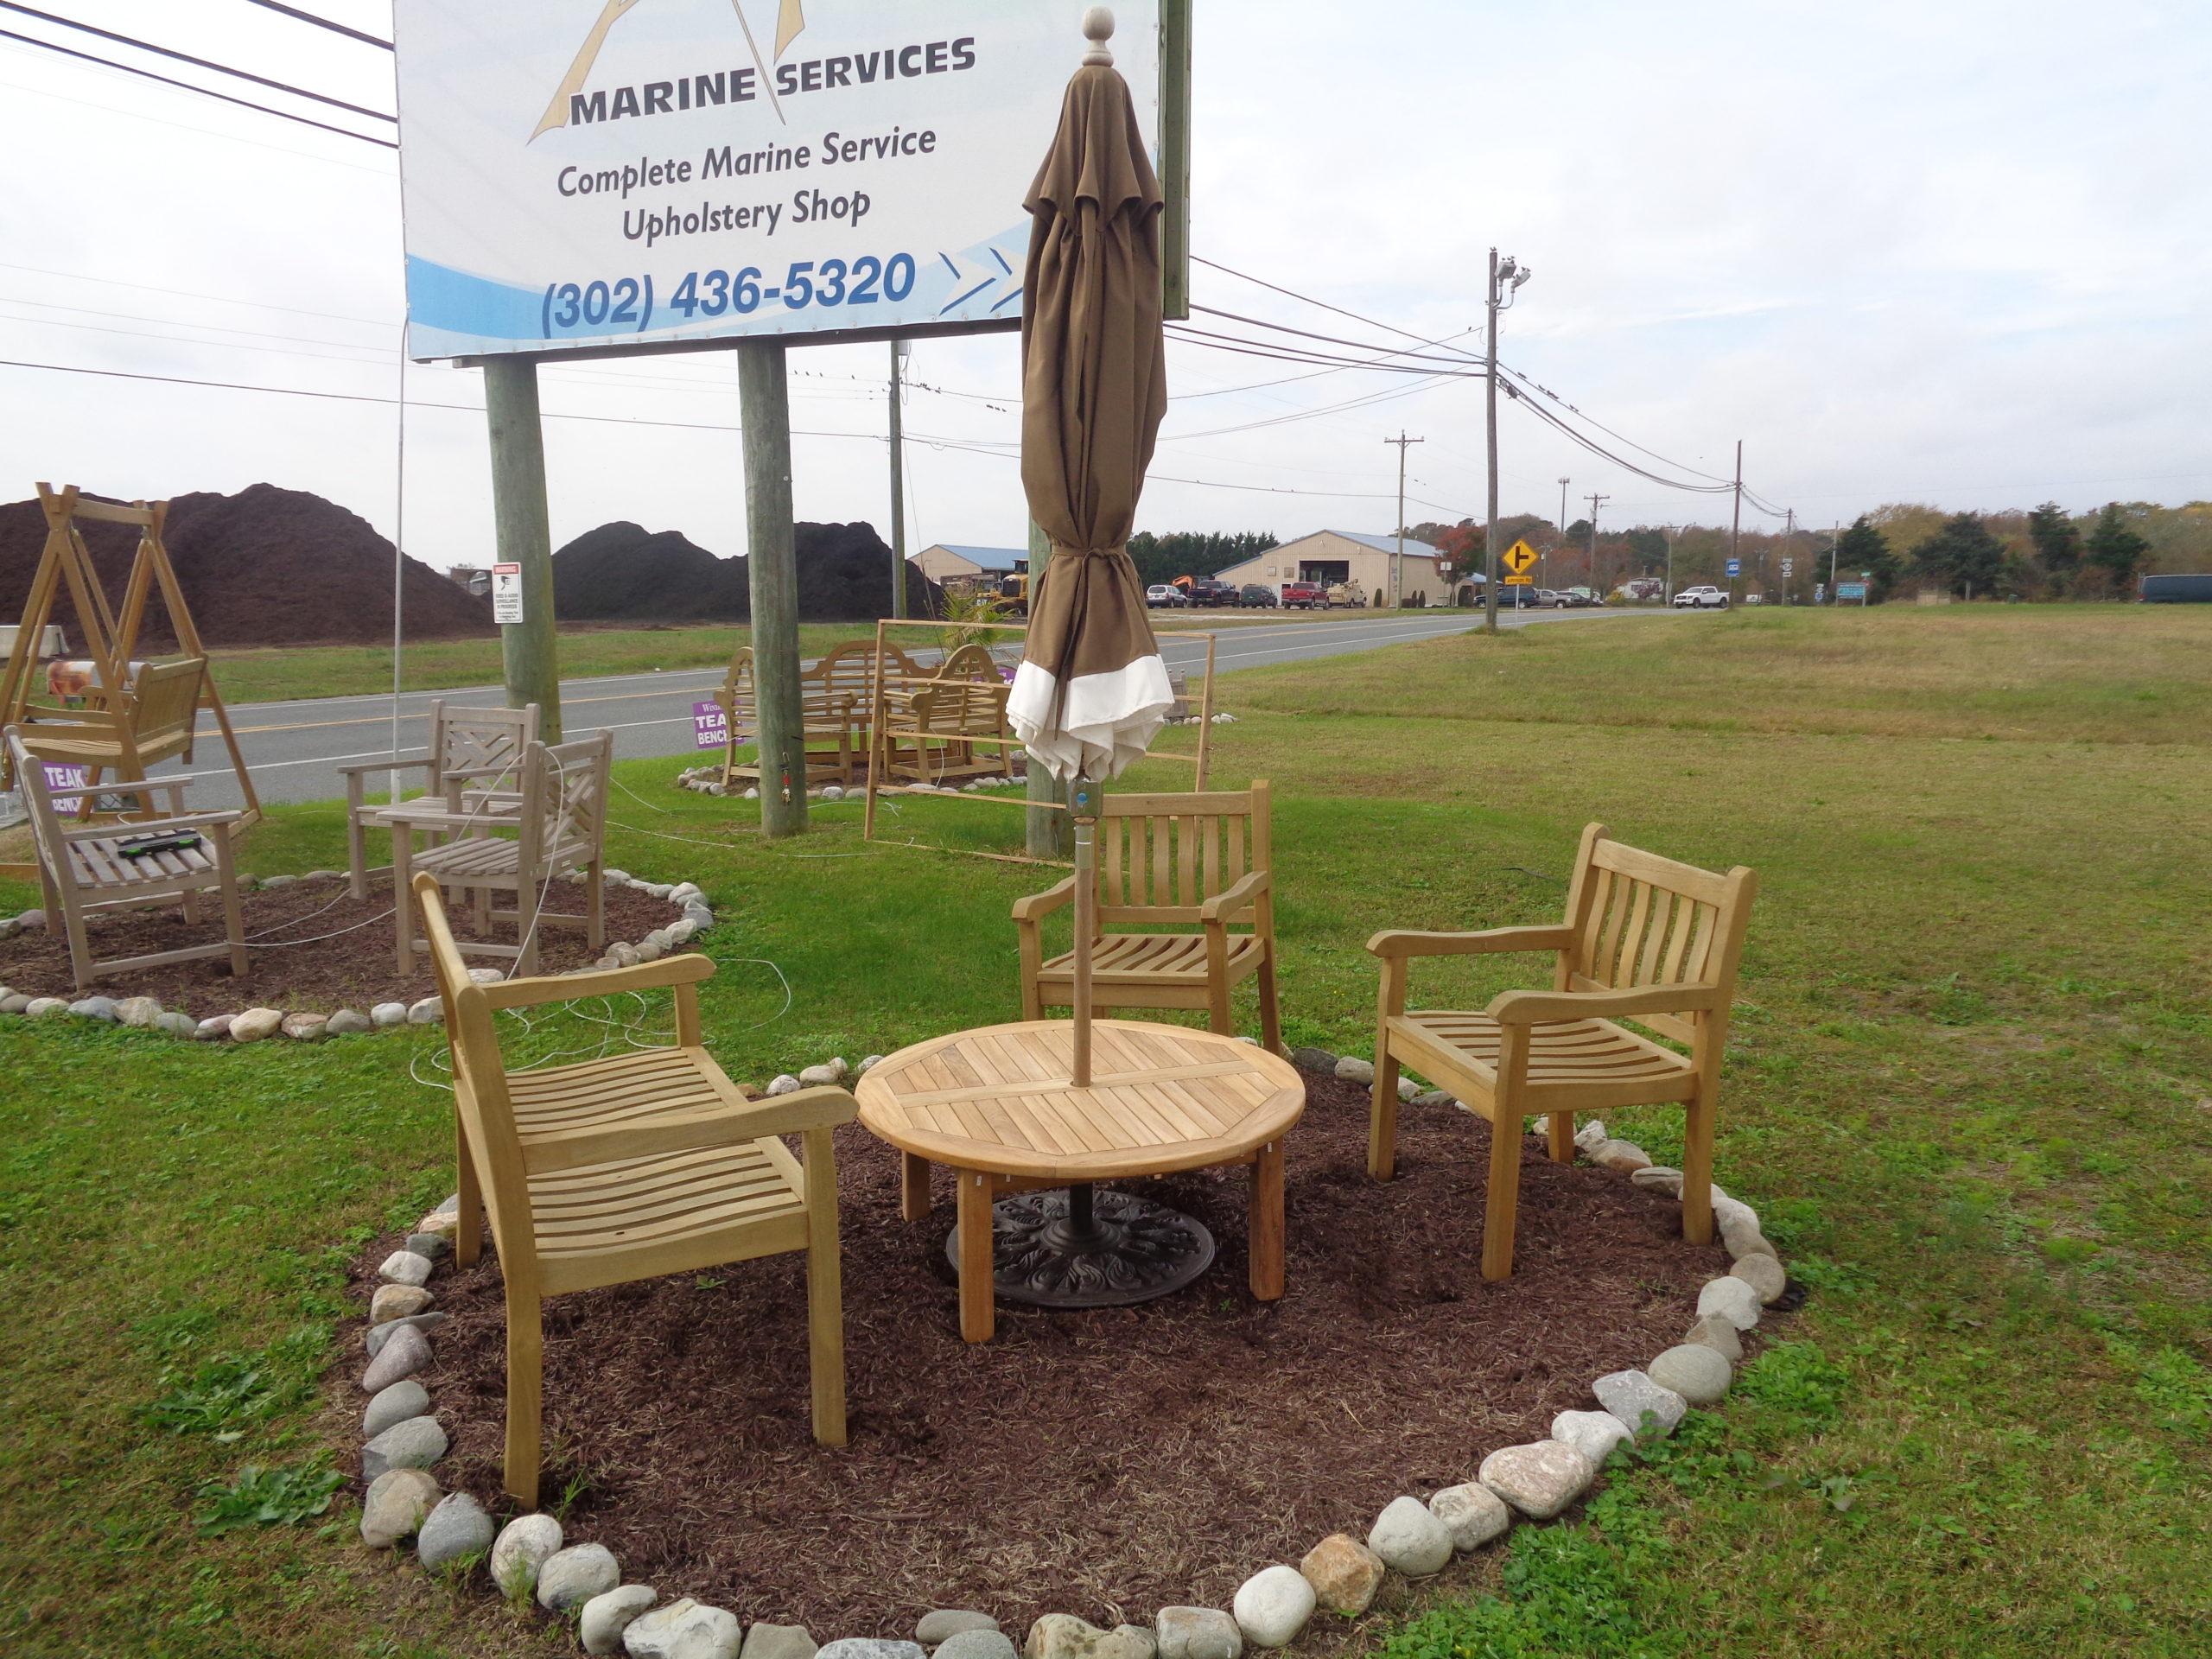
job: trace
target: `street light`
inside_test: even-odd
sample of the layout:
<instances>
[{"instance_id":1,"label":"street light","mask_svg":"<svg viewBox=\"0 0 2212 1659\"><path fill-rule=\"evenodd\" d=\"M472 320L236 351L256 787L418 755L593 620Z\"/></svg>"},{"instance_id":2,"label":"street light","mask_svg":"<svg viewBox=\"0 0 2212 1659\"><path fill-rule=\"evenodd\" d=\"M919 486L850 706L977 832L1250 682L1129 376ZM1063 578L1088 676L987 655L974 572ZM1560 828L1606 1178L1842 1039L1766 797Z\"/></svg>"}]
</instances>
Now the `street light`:
<instances>
[{"instance_id":1,"label":"street light","mask_svg":"<svg viewBox=\"0 0 2212 1659\"><path fill-rule=\"evenodd\" d=\"M1486 302L1486 405L1487 511L1485 531L1485 631L1497 632L1499 548L1497 544L1498 479L1497 423L1498 315L1511 306L1515 294L1534 274L1510 255L1501 262L1494 247L1490 251L1489 284Z\"/></svg>"}]
</instances>

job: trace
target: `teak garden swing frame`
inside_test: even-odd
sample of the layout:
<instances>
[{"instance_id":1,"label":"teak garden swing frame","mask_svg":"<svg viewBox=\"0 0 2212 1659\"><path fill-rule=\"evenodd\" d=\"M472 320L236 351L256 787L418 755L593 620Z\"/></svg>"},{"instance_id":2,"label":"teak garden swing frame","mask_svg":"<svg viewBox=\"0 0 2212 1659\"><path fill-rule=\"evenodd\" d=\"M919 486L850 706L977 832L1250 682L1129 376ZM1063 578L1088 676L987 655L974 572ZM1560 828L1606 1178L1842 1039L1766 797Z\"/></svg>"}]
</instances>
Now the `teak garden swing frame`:
<instances>
[{"instance_id":1,"label":"teak garden swing frame","mask_svg":"<svg viewBox=\"0 0 2212 1659\"><path fill-rule=\"evenodd\" d=\"M73 484L58 491L40 481L37 493L48 525L46 540L18 632L19 647L0 671L0 727L22 724L33 747L40 725L58 731L67 717L32 704L37 660L27 643L41 639L65 585L83 638L83 655L95 665L92 696L113 713L135 720L135 702L127 695L130 664L150 598L157 588L183 658L207 661L207 656L162 537L168 502L137 501L127 506L85 499ZM119 613L111 609L79 524L79 519L136 526L140 532ZM244 807L231 832L236 836L260 819L261 805L228 715L211 675L202 669L196 706L213 714L240 788ZM102 771L116 770L118 782L143 781L143 769L122 758L137 753L125 741L115 762L93 766L86 796L88 804L97 796Z\"/></svg>"}]
</instances>

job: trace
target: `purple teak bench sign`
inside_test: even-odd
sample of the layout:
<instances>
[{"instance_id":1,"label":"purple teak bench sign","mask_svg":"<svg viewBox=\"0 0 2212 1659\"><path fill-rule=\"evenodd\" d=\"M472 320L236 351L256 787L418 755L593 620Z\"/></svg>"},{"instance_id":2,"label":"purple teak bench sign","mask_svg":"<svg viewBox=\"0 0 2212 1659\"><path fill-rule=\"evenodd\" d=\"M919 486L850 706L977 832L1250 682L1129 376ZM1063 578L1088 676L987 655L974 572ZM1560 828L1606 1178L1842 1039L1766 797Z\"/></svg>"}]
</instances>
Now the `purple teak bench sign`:
<instances>
[{"instance_id":1,"label":"purple teak bench sign","mask_svg":"<svg viewBox=\"0 0 2212 1659\"><path fill-rule=\"evenodd\" d=\"M695 746L701 749L721 748L727 745L728 734L725 711L718 702L710 699L694 702L692 716L695 728Z\"/></svg>"}]
</instances>

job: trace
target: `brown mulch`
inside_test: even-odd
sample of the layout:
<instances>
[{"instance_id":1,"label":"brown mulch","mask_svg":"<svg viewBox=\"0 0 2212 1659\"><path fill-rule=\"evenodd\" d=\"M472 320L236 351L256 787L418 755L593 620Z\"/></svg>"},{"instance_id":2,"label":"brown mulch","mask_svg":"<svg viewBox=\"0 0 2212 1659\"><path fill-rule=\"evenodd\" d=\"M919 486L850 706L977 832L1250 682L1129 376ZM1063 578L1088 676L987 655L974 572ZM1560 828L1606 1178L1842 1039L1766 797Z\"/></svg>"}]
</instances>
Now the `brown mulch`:
<instances>
[{"instance_id":1,"label":"brown mulch","mask_svg":"<svg viewBox=\"0 0 2212 1659\"><path fill-rule=\"evenodd\" d=\"M363 1012L382 1001L417 1001L437 989L426 955L414 973L402 976L395 965L391 877L388 871L370 876L366 899L352 899L343 880L305 882L242 894L244 931L250 941L248 976L234 980L226 955L101 978L84 995L156 996L166 1007L203 1018L262 1005L295 1012L333 1013L346 1006ZM219 901L204 894L199 924L186 924L180 904L87 918L93 954L103 960L154 953L222 939ZM67 945L58 925L0 941L0 982L26 995L75 997ZM681 908L629 887L606 893L607 940L632 942L681 918ZM583 928L540 925L540 972L551 974L586 966L596 958ZM585 892L581 885L558 880L551 887L548 912L583 914ZM448 911L459 939L474 938L473 918L467 905L450 905ZM514 944L514 924L495 923L490 942ZM506 967L511 958L470 957L471 965ZM314 941L271 949L287 940Z\"/></svg>"},{"instance_id":2,"label":"brown mulch","mask_svg":"<svg viewBox=\"0 0 2212 1659\"><path fill-rule=\"evenodd\" d=\"M626 1579L830 1637L904 1637L931 1606L984 1608L1017 1637L1046 1611L1147 1622L1162 1604L1224 1606L1243 1578L1341 1529L1359 1537L1390 1498L1469 1480L1488 1451L1544 1437L1557 1410L1592 1408L1592 1377L1644 1362L1688 1328L1697 1286L1729 1266L1724 1250L1682 1244L1679 1205L1605 1171L1554 1164L1525 1141L1516 1274L1493 1285L1478 1273L1488 1128L1451 1107L1405 1111L1398 1180L1379 1186L1365 1175L1366 1095L1357 1085L1313 1077L1307 1114L1289 1141L1287 1294L1267 1306L1245 1290L1245 1176L1224 1170L1121 1185L1198 1214L1220 1242L1218 1262L1192 1289L1135 1308L1058 1314L1001 1303L994 1342L963 1344L944 1243L952 1217L949 1177L939 1171L937 1211L918 1224L899 1219L897 1155L855 1124L839 1131L850 1446L823 1449L810 1437L803 1257L785 1255L707 1273L572 1294L546 1305L547 1503L566 1509L573 1535L611 1547ZM476 1268L438 1272L437 1367L424 1380L455 1446L439 1474L499 1510L505 1325L499 1274L488 1249ZM337 1410L358 1413L359 1331L351 1331ZM365 1305L387 1239L361 1258L354 1287ZM1351 1641L1358 1626L1323 1618L1307 1643ZM1377 1611L1407 1605L1395 1579ZM1489 1570L1464 1562L1442 1584Z\"/></svg>"}]
</instances>

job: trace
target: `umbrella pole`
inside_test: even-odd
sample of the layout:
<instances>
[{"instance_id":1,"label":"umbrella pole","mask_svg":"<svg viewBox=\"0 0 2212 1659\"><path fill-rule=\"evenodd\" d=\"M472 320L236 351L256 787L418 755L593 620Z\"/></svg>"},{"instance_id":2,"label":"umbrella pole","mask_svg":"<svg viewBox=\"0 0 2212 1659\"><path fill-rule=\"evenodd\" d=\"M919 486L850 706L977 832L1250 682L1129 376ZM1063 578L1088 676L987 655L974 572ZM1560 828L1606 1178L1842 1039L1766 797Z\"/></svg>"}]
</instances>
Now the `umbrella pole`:
<instances>
[{"instance_id":1,"label":"umbrella pole","mask_svg":"<svg viewBox=\"0 0 2212 1659\"><path fill-rule=\"evenodd\" d=\"M1075 840L1076 906L1072 997L1075 1004L1071 1083L1077 1088L1089 1088L1091 1078L1091 1005L1093 942L1096 930L1097 896L1095 868L1094 833L1096 818L1096 788L1093 781L1078 772L1071 792Z\"/></svg>"}]
</instances>

